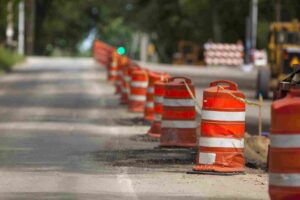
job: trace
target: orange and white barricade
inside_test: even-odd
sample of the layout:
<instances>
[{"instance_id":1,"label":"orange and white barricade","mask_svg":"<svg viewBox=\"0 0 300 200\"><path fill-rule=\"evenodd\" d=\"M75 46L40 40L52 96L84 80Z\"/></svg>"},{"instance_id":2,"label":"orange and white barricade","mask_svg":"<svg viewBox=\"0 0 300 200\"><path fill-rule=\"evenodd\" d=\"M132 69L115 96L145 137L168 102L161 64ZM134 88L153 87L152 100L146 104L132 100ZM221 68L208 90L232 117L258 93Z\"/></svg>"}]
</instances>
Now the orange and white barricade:
<instances>
[{"instance_id":1,"label":"orange and white barricade","mask_svg":"<svg viewBox=\"0 0 300 200\"><path fill-rule=\"evenodd\" d=\"M244 49L243 45L239 43L235 44L217 43L208 43L204 45L204 50L205 50L204 54L205 58L205 63L208 65L214 65L233 66L239 66L243 64L243 58L244 52L243 54Z\"/></svg>"},{"instance_id":2,"label":"orange and white barricade","mask_svg":"<svg viewBox=\"0 0 300 200\"><path fill-rule=\"evenodd\" d=\"M196 120L196 114L194 102L188 91L185 84L187 84L193 94L195 95L194 87L191 80L183 77L171 77L168 81L164 86L164 92L163 107L161 129L160 146L165 147L196 147L196 130L199 125Z\"/></svg>"},{"instance_id":3,"label":"orange and white barricade","mask_svg":"<svg viewBox=\"0 0 300 200\"><path fill-rule=\"evenodd\" d=\"M245 118L245 103L233 97L245 98L244 94L238 90L237 84L233 82L225 80L220 80L211 83L209 88L205 89L203 93L203 101L201 121L201 134L198 143L198 151L196 161L196 166L192 169L195 171L223 173L236 173L245 171L244 146Z\"/></svg>"},{"instance_id":4,"label":"orange and white barricade","mask_svg":"<svg viewBox=\"0 0 300 200\"><path fill-rule=\"evenodd\" d=\"M146 102L144 112L144 119L151 122L152 120L153 122L154 114L154 86L155 82L159 81L163 81L167 79L170 76L166 73L150 72L149 71L148 78L149 76L148 90L147 88Z\"/></svg>"},{"instance_id":5,"label":"orange and white barricade","mask_svg":"<svg viewBox=\"0 0 300 200\"><path fill-rule=\"evenodd\" d=\"M270 142L269 157L269 194L272 200L293 200L300 199L300 89L291 89L286 97L273 102L272 106Z\"/></svg>"},{"instance_id":6,"label":"orange and white barricade","mask_svg":"<svg viewBox=\"0 0 300 200\"><path fill-rule=\"evenodd\" d=\"M148 71L147 71L143 69L137 69L133 71L131 75L130 88L130 93L128 106L128 110L131 112L144 112L144 109L146 101L146 97L148 85Z\"/></svg>"}]
</instances>

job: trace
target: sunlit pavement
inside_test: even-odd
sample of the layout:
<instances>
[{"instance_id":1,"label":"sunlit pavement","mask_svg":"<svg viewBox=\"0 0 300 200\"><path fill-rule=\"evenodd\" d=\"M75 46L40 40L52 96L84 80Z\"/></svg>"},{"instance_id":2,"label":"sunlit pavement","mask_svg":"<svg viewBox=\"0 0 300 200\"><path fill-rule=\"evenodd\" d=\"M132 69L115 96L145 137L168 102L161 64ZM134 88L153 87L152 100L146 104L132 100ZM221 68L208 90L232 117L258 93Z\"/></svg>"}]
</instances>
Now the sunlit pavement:
<instances>
[{"instance_id":1,"label":"sunlit pavement","mask_svg":"<svg viewBox=\"0 0 300 200\"><path fill-rule=\"evenodd\" d=\"M172 155L184 157L177 163L146 163L148 157L158 159L166 155L163 150L155 149L158 143L151 141L145 142L138 138L147 131L148 126L141 124L140 115L128 113L125 106L119 106L118 97L114 95L113 86L107 83L105 70L94 63L92 59L55 58L43 58L33 57L28 59L26 64L17 68L14 73L4 75L0 77L0 181L0 199L150 199L205 199L267 199L267 175L255 170L249 170L247 175L229 176L215 176L193 175L186 174L194 164L186 162L185 151L173 151ZM204 86L198 85L198 91ZM255 120L255 111L253 111L253 120Z\"/></svg>"}]
</instances>

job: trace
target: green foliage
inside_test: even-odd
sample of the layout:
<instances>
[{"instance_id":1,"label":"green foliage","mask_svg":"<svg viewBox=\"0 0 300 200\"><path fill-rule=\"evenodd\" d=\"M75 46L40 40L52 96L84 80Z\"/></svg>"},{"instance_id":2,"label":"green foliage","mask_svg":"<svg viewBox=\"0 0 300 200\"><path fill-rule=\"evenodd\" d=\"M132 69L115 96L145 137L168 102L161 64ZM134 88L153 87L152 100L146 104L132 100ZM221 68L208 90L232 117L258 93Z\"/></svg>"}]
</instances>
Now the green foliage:
<instances>
[{"instance_id":1,"label":"green foliage","mask_svg":"<svg viewBox=\"0 0 300 200\"><path fill-rule=\"evenodd\" d=\"M6 19L7 13L7 4L9 0L0 0L0 44L4 44L5 42L6 24L6 23L7 17ZM12 0L13 2L13 10L16 14L18 12L18 6L19 0ZM17 15L15 15L13 19L14 19L14 25L15 35L17 32L17 24L18 20Z\"/></svg>"},{"instance_id":2,"label":"green foliage","mask_svg":"<svg viewBox=\"0 0 300 200\"><path fill-rule=\"evenodd\" d=\"M131 14L125 13L126 21L134 21L136 29L142 30L148 33L155 33L156 37L152 38L158 48L160 57L164 62L170 62L172 55L177 49L178 40L187 40L192 41L196 44L201 45L209 39L219 42L236 42L239 40L245 41L246 30L245 23L246 18L250 13L250 6L251 0L187 0L126 0L132 4L134 8L131 12ZM272 0L258 0L258 21L257 48L267 48L267 40L269 24L275 20L275 5L276 1ZM299 0L291 0L287 1L281 0L281 16L283 21L290 21L294 18L300 19L300 7Z\"/></svg>"},{"instance_id":3,"label":"green foliage","mask_svg":"<svg viewBox=\"0 0 300 200\"><path fill-rule=\"evenodd\" d=\"M125 13L125 17L126 21L134 21L137 28L138 29L156 36L151 39L156 45L160 58L166 62L170 62L173 53L176 51L179 40L187 40L192 41L196 44L201 45L209 39L212 39L218 42L235 42L238 40L244 39L245 31L245 18L248 14L249 10L249 0L241 0L237 2L236 0L179 0L138 0L134 1L129 1L133 6L131 13Z\"/></svg>"},{"instance_id":4,"label":"green foliage","mask_svg":"<svg viewBox=\"0 0 300 200\"><path fill-rule=\"evenodd\" d=\"M133 33L138 32L145 32L149 34L157 49L160 59L165 62L170 62L173 53L176 51L179 40L190 40L197 44L201 45L209 39L219 42L235 42L239 40L245 41L245 19L250 13L250 6L251 0L64 0L35 0L36 15L35 20L35 54L44 55L66 55L75 56L80 55L77 48L79 42L83 40L89 33L92 28L96 28L98 33L97 37L115 46L124 46L127 51L130 51L131 38ZM261 48L267 48L267 37L269 24L275 20L275 0L258 0L258 23L257 46ZM300 7L299 0L281 0L281 16L283 21L289 21L295 18L300 19ZM6 5L9 0L0 0L0 43L4 43L5 39L6 13ZM12 0L15 2L14 9L16 13L14 17L15 25L15 33L17 33L17 4L18 0Z\"/></svg>"},{"instance_id":5,"label":"green foliage","mask_svg":"<svg viewBox=\"0 0 300 200\"><path fill-rule=\"evenodd\" d=\"M5 71L11 71L12 67L19 62L21 62L24 58L15 52L13 51L0 46L0 70Z\"/></svg>"}]
</instances>

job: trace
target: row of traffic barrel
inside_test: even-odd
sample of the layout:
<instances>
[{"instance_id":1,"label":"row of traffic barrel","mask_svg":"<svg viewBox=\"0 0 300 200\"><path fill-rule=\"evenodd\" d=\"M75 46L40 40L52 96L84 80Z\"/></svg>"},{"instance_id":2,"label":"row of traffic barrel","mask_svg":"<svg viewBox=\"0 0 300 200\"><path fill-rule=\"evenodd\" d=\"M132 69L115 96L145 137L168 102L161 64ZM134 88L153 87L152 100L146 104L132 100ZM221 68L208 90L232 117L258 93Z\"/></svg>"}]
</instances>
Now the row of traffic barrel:
<instances>
[{"instance_id":1,"label":"row of traffic barrel","mask_svg":"<svg viewBox=\"0 0 300 200\"><path fill-rule=\"evenodd\" d=\"M201 112L197 107L201 102L197 102L194 84L188 77L172 77L169 73L156 72L143 68L125 56L119 55L113 48L106 54L98 50L94 43L94 58L107 67L107 80L115 85L116 92L120 97L120 103L128 105L128 112L143 112L144 120L151 123L147 136L159 139L161 148L197 148L196 164L193 168L193 172L215 174L239 174L245 172L244 142L245 124L245 95L238 88L237 84L228 80L218 80L210 83L203 93L203 99L201 103ZM268 169L269 173L269 192L271 199L300 199L300 87L292 83L287 91L272 104L272 123L271 127ZM107 55L109 58L99 58ZM96 55L99 51L103 55ZM109 63L102 62L109 60Z\"/></svg>"}]
</instances>

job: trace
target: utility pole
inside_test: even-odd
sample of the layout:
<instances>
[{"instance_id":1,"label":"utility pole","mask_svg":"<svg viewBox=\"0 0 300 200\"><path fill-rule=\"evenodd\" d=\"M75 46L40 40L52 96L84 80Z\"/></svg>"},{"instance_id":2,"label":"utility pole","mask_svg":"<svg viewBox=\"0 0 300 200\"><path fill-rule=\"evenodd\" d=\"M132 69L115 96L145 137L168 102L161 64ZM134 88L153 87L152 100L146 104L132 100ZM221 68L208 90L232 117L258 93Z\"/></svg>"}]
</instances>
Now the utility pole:
<instances>
[{"instance_id":1,"label":"utility pole","mask_svg":"<svg viewBox=\"0 0 300 200\"><path fill-rule=\"evenodd\" d=\"M281 4L280 0L276 0L275 9L275 18L277 22L280 22L281 20Z\"/></svg>"},{"instance_id":2,"label":"utility pole","mask_svg":"<svg viewBox=\"0 0 300 200\"><path fill-rule=\"evenodd\" d=\"M218 3L216 0L211 0L210 2L212 17L212 23L213 37L213 41L218 43L222 41L222 36L221 27L219 22L219 18L218 9L219 8Z\"/></svg>"},{"instance_id":3,"label":"utility pole","mask_svg":"<svg viewBox=\"0 0 300 200\"><path fill-rule=\"evenodd\" d=\"M140 46L140 60L143 62L147 62L147 49L149 42L149 35L145 33L143 33L141 37Z\"/></svg>"},{"instance_id":4,"label":"utility pole","mask_svg":"<svg viewBox=\"0 0 300 200\"><path fill-rule=\"evenodd\" d=\"M28 16L26 25L26 54L28 55L32 55L34 52L34 39L35 21L35 0L26 0L26 4Z\"/></svg>"},{"instance_id":5,"label":"utility pole","mask_svg":"<svg viewBox=\"0 0 300 200\"><path fill-rule=\"evenodd\" d=\"M24 39L25 19L24 4L24 0L21 0L19 3L19 15L18 19L19 17L18 24L18 53L22 55L24 55Z\"/></svg>"},{"instance_id":6,"label":"utility pole","mask_svg":"<svg viewBox=\"0 0 300 200\"><path fill-rule=\"evenodd\" d=\"M246 27L245 30L246 28L245 34L246 32L245 39L245 63L248 64L251 62L251 44L252 46L251 41L251 23L250 16L247 16L245 20Z\"/></svg>"},{"instance_id":7,"label":"utility pole","mask_svg":"<svg viewBox=\"0 0 300 200\"><path fill-rule=\"evenodd\" d=\"M256 48L257 32L257 26L258 10L258 0L252 0L251 5L251 44L252 50L255 50Z\"/></svg>"},{"instance_id":8,"label":"utility pole","mask_svg":"<svg viewBox=\"0 0 300 200\"><path fill-rule=\"evenodd\" d=\"M7 18L6 35L6 44L9 48L13 48L15 44L14 43L13 39L14 33L14 29L13 25L14 27L13 18L13 1L11 0L9 0L7 4Z\"/></svg>"}]
</instances>

